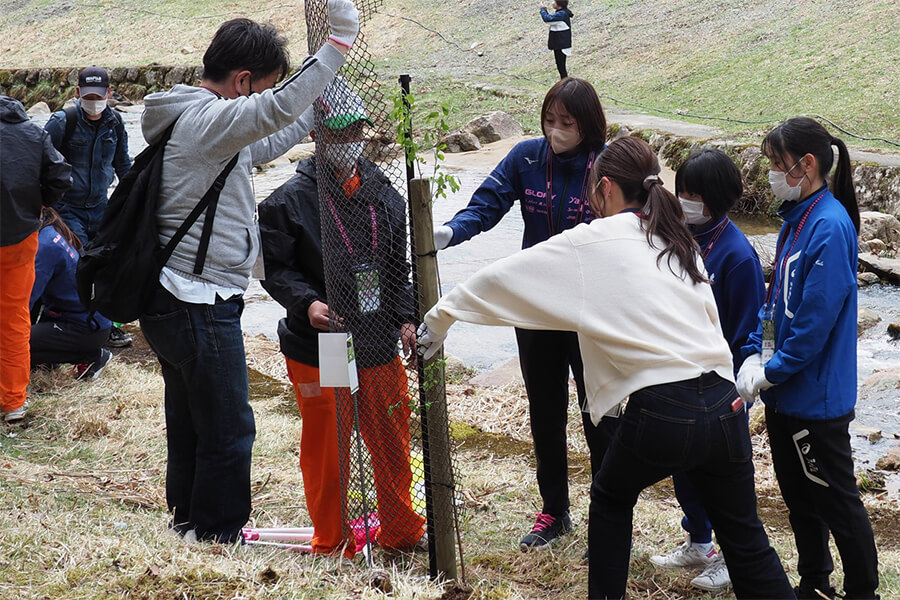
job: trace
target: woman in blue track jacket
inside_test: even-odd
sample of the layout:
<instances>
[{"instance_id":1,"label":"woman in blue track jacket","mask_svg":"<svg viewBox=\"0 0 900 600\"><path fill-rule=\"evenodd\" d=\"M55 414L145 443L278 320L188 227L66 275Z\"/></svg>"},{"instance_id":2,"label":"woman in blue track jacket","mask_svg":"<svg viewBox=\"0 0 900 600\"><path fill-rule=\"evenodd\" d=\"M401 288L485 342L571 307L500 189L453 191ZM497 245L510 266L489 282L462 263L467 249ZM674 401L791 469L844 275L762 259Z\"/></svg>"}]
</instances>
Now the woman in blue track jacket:
<instances>
[{"instance_id":1,"label":"woman in blue track jacket","mask_svg":"<svg viewBox=\"0 0 900 600\"><path fill-rule=\"evenodd\" d=\"M856 401L857 284L856 279L859 218L846 145L811 118L793 118L775 128L764 140L761 149L771 162L770 181L774 194L784 201L778 212L784 220L776 249L774 269L757 327L742 350L747 357L739 371L737 390L747 400L759 394L766 405L766 420L775 472L788 509L798 551L799 598L835 597L829 579L834 567L828 547L829 530L833 536L843 563L845 599L873 599L878 585L877 556L871 525L855 482L849 432ZM840 154L831 187L825 182L834 160L833 145Z\"/></svg>"},{"instance_id":2,"label":"woman in blue track jacket","mask_svg":"<svg viewBox=\"0 0 900 600\"><path fill-rule=\"evenodd\" d=\"M528 248L580 223L590 222L594 217L588 204L588 180L593 161L605 147L606 123L603 110L593 85L582 79L566 78L554 85L544 98L541 114L543 137L519 142L475 192L467 207L460 211L448 222L435 230L435 245L438 250L461 243L495 226L518 200L524 221L523 248ZM586 405L582 361L576 333L569 331L535 331L517 328L516 333L521 368L529 401L531 426L537 464L537 480L543 503L533 528L519 543L523 551L545 547L570 530L566 433L569 369L574 374L580 406ZM592 473L598 470L606 448L609 422L594 426L587 411L582 418L591 457Z\"/></svg>"}]
</instances>

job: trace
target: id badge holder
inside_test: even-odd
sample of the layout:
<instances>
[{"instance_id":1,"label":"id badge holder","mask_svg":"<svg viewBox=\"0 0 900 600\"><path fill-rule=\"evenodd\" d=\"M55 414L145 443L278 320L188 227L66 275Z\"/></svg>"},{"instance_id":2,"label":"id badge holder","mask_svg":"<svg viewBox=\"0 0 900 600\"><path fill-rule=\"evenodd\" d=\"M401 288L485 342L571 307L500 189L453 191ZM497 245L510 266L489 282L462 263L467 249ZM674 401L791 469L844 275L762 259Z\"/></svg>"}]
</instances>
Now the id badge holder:
<instances>
[{"instance_id":1,"label":"id badge holder","mask_svg":"<svg viewBox=\"0 0 900 600\"><path fill-rule=\"evenodd\" d=\"M766 308L763 313L762 326L761 360L763 364L767 363L774 355L775 347L775 333L774 312L772 308Z\"/></svg>"},{"instance_id":2,"label":"id badge holder","mask_svg":"<svg viewBox=\"0 0 900 600\"><path fill-rule=\"evenodd\" d=\"M360 264L354 268L354 276L356 283L358 298L359 314L368 314L380 310L380 279L378 270L376 266L367 264Z\"/></svg>"}]
</instances>

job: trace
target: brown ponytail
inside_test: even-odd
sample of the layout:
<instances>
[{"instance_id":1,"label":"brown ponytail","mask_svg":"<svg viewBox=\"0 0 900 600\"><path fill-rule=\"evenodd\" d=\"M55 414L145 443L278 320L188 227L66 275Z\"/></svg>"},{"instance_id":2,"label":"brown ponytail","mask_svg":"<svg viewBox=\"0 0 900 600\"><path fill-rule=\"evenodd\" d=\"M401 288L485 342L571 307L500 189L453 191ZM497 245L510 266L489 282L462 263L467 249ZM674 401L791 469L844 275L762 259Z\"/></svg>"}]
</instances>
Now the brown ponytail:
<instances>
[{"instance_id":1,"label":"brown ponytail","mask_svg":"<svg viewBox=\"0 0 900 600\"><path fill-rule=\"evenodd\" d=\"M77 251L81 251L82 244L79 238L71 230L56 210L51 207L43 207L41 218L41 229L52 226L59 232L69 245Z\"/></svg>"},{"instance_id":2,"label":"brown ponytail","mask_svg":"<svg viewBox=\"0 0 900 600\"><path fill-rule=\"evenodd\" d=\"M658 264L666 256L670 270L677 275L678 271L672 267L671 262L674 257L695 284L708 281L698 266L699 250L690 232L684 224L684 216L677 198L664 188L658 175L661 169L657 158L651 147L640 138L626 137L611 142L595 162L591 175L592 189L596 189L597 184L602 177L606 177L619 186L628 202L640 204L648 217L642 221L649 243L653 248L653 237L658 236L666 243L659 255Z\"/></svg>"}]
</instances>

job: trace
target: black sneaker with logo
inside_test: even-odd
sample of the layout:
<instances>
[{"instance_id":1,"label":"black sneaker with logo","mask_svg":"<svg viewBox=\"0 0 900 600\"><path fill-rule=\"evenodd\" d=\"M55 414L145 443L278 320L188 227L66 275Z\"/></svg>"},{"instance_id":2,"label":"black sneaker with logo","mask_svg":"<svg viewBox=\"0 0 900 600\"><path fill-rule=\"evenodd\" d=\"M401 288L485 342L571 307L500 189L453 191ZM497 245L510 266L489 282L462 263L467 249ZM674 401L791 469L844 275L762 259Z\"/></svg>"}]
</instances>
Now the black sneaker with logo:
<instances>
[{"instance_id":1,"label":"black sneaker with logo","mask_svg":"<svg viewBox=\"0 0 900 600\"><path fill-rule=\"evenodd\" d=\"M110 331L109 337L105 345L108 347L117 348L129 347L133 342L133 337L129 334L125 332L120 328L114 325Z\"/></svg>"},{"instance_id":2,"label":"black sneaker with logo","mask_svg":"<svg viewBox=\"0 0 900 600\"><path fill-rule=\"evenodd\" d=\"M74 377L80 380L93 379L99 376L102 371L109 362L112 357L112 353L104 348L100 348L100 357L95 361L91 363L82 363L74 365L73 373Z\"/></svg>"},{"instance_id":3,"label":"black sneaker with logo","mask_svg":"<svg viewBox=\"0 0 900 600\"><path fill-rule=\"evenodd\" d=\"M572 530L572 526L569 514L567 512L560 516L555 516L544 513L537 513L535 523L530 533L523 537L520 543L520 549L524 552L546 549L556 540Z\"/></svg>"}]
</instances>

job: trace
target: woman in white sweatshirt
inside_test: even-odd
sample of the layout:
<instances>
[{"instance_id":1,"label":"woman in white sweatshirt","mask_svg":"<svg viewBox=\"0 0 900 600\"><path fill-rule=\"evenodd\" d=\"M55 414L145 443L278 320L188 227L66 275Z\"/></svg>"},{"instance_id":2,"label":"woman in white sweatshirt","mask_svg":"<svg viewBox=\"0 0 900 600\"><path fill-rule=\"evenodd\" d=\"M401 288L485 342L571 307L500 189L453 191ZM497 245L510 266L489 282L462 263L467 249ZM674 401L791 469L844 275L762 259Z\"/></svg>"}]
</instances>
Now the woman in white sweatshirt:
<instances>
[{"instance_id":1,"label":"woman in white sweatshirt","mask_svg":"<svg viewBox=\"0 0 900 600\"><path fill-rule=\"evenodd\" d=\"M662 186L657 158L645 141L630 137L613 141L595 162L591 177L590 207L598 219L569 230L485 268L449 293L426 316L420 343L426 359L437 350L452 323L459 319L472 323L576 331L582 351L589 406L594 424L628 398L619 426L592 484L589 531L589 598L622 598L626 590L631 541L633 508L641 490L677 472L686 472L705 503L739 598L795 598L781 564L757 516L751 446L743 406L734 389L731 354L720 327L715 301L695 243L683 222L683 214L676 198Z\"/></svg>"}]
</instances>

